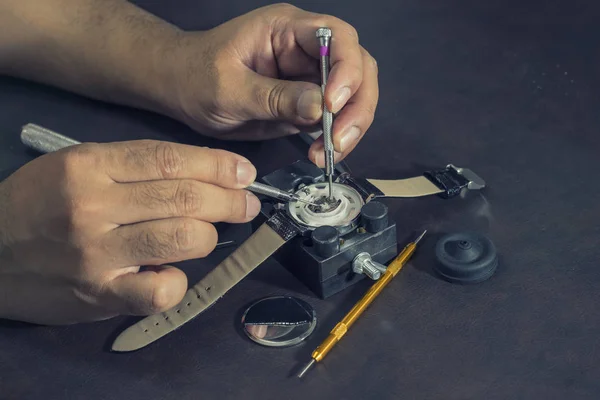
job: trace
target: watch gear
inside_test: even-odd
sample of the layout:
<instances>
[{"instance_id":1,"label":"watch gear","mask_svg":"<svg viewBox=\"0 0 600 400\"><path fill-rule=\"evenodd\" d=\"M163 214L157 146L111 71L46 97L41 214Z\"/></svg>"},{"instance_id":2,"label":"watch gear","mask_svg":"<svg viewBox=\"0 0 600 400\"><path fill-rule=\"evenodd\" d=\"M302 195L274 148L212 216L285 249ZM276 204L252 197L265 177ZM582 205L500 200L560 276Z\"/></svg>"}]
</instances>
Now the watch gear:
<instances>
[{"instance_id":1,"label":"watch gear","mask_svg":"<svg viewBox=\"0 0 600 400\"><path fill-rule=\"evenodd\" d=\"M328 191L328 185L324 183L318 183L305 186L296 192L299 197L317 205L318 206L312 206L301 202L287 203L287 212L292 219L297 223L312 229L322 226L332 226L344 230L353 226L360 216L361 209L365 202L358 192L350 186L339 183L333 183L332 187L333 195L330 201Z\"/></svg>"}]
</instances>

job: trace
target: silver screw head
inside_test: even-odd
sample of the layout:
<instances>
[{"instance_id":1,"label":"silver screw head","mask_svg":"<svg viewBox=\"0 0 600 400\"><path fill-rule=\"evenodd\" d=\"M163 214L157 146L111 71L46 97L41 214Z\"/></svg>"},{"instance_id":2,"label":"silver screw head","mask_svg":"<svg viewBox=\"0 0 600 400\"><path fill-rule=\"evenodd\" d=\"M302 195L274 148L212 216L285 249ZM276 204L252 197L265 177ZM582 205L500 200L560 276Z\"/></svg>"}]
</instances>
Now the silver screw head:
<instances>
[{"instance_id":1,"label":"silver screw head","mask_svg":"<svg viewBox=\"0 0 600 400\"><path fill-rule=\"evenodd\" d=\"M316 37L319 38L328 38L332 36L332 34L331 29L323 27L316 30Z\"/></svg>"}]
</instances>

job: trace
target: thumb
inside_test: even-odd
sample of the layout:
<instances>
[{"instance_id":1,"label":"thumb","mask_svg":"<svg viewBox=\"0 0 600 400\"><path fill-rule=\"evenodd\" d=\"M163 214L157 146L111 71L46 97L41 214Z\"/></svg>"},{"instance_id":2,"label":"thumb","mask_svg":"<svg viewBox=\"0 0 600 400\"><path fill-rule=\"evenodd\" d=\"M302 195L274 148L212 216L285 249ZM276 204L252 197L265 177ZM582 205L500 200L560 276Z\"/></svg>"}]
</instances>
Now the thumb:
<instances>
[{"instance_id":1,"label":"thumb","mask_svg":"<svg viewBox=\"0 0 600 400\"><path fill-rule=\"evenodd\" d=\"M255 120L281 120L295 124L308 125L315 124L322 116L322 97L321 88L314 83L279 80L263 76L250 71L247 81L247 93L242 93L239 99L248 119Z\"/></svg>"},{"instance_id":2,"label":"thumb","mask_svg":"<svg viewBox=\"0 0 600 400\"><path fill-rule=\"evenodd\" d=\"M112 280L108 285L105 299L108 307L121 314L130 315L151 315L165 311L177 305L183 298L187 289L187 278L184 272L174 267L164 266L141 272L124 274Z\"/></svg>"}]
</instances>

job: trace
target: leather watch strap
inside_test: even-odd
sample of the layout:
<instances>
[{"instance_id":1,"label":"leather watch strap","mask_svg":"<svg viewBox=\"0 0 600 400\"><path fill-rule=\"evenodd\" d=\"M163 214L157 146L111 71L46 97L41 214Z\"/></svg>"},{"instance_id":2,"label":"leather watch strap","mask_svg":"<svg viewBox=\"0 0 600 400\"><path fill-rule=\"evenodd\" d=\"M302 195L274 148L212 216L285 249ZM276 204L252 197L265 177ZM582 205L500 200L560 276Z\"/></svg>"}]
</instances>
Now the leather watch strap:
<instances>
[{"instance_id":1,"label":"leather watch strap","mask_svg":"<svg viewBox=\"0 0 600 400\"><path fill-rule=\"evenodd\" d=\"M288 232L282 236L268 221L260 226L246 241L194 286L189 289L181 302L175 307L165 312L146 317L125 330L117 337L112 346L112 351L123 352L136 350L146 346L185 324L214 304L222 296L295 235Z\"/></svg>"},{"instance_id":2,"label":"leather watch strap","mask_svg":"<svg viewBox=\"0 0 600 400\"><path fill-rule=\"evenodd\" d=\"M442 193L444 191L441 189L424 176L416 177L398 180L389 180L367 179L367 181L381 191L384 197L418 197Z\"/></svg>"},{"instance_id":3,"label":"leather watch strap","mask_svg":"<svg viewBox=\"0 0 600 400\"><path fill-rule=\"evenodd\" d=\"M436 194L443 198L452 198L462 193L466 190L478 190L484 188L486 184L485 181L469 169L457 167L451 164L442 169L427 171L423 175L404 179L393 180L373 179L368 179L352 177L348 174L343 174L344 182L352 186L366 198L370 199L380 197L399 197L410 198L426 196Z\"/></svg>"}]
</instances>

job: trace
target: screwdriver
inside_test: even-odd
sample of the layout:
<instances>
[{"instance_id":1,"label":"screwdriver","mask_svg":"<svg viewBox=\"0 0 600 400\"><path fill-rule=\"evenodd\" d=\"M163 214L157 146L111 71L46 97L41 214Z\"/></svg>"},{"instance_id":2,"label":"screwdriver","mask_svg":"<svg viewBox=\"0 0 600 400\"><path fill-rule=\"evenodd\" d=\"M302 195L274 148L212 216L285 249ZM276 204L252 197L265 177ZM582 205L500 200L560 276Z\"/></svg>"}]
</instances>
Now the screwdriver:
<instances>
[{"instance_id":1,"label":"screwdriver","mask_svg":"<svg viewBox=\"0 0 600 400\"><path fill-rule=\"evenodd\" d=\"M322 361L329 352L342 338L346 334L348 330L365 310L383 290L388 284L398 273L407 262L415 251L418 243L423 238L427 231L426 230L413 242L409 243L395 259L390 264L379 280L375 282L367 292L346 315L332 330L329 335L313 352L311 356L311 360L302 370L297 376L301 379L315 363Z\"/></svg>"},{"instance_id":2,"label":"screwdriver","mask_svg":"<svg viewBox=\"0 0 600 400\"><path fill-rule=\"evenodd\" d=\"M316 31L316 35L319 40L320 48L321 74L321 85L323 100L323 115L322 119L324 144L325 174L329 183L329 200L333 198L332 190L333 182L334 158L334 147L332 137L333 114L327 108L325 101L325 90L329 76L330 62L330 41L332 34L331 28L321 27Z\"/></svg>"},{"instance_id":3,"label":"screwdriver","mask_svg":"<svg viewBox=\"0 0 600 400\"><path fill-rule=\"evenodd\" d=\"M280 200L288 202L294 202L299 201L310 205L319 206L301 198L296 194L292 194L272 186L254 182L246 188L246 189L255 193L261 194Z\"/></svg>"},{"instance_id":4,"label":"screwdriver","mask_svg":"<svg viewBox=\"0 0 600 400\"><path fill-rule=\"evenodd\" d=\"M21 142L32 149L45 154L56 151L66 147L81 144L81 142L53 131L34 124L28 124L23 127L21 134ZM275 187L255 182L246 187L246 189L255 193L262 194L282 201L291 202L299 201L311 205L317 205L301 198L297 195L288 193Z\"/></svg>"}]
</instances>

